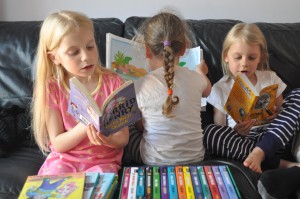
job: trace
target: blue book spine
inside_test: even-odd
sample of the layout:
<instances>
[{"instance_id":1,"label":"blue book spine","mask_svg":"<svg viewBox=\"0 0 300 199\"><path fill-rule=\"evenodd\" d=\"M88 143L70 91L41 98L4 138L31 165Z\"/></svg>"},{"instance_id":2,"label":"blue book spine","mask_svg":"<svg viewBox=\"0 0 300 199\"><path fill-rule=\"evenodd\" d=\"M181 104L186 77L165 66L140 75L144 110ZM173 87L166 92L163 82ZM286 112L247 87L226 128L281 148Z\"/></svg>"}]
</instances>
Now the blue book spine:
<instances>
[{"instance_id":1,"label":"blue book spine","mask_svg":"<svg viewBox=\"0 0 300 199\"><path fill-rule=\"evenodd\" d=\"M164 199L169 199L168 183L167 174L167 168L166 166L162 166L161 168L160 166L160 173L161 189L161 198Z\"/></svg>"},{"instance_id":2,"label":"blue book spine","mask_svg":"<svg viewBox=\"0 0 300 199\"><path fill-rule=\"evenodd\" d=\"M138 177L137 190L136 194L137 192L137 199L143 199L145 195L145 168L143 167L139 167L138 170Z\"/></svg>"},{"instance_id":3,"label":"blue book spine","mask_svg":"<svg viewBox=\"0 0 300 199\"><path fill-rule=\"evenodd\" d=\"M168 181L169 193L170 199L178 199L178 195L177 188L176 180L175 167L173 166L169 166L167 167L168 177Z\"/></svg>"},{"instance_id":4,"label":"blue book spine","mask_svg":"<svg viewBox=\"0 0 300 199\"><path fill-rule=\"evenodd\" d=\"M212 166L212 170L215 178L216 180L217 185L222 198L223 199L229 199L229 196L226 189L223 179L219 170L219 167L217 166Z\"/></svg>"},{"instance_id":5,"label":"blue book spine","mask_svg":"<svg viewBox=\"0 0 300 199\"><path fill-rule=\"evenodd\" d=\"M225 185L227 191L230 199L239 199L239 198L236 192L233 184L229 174L227 170L226 166L221 165L220 167L219 165L219 169Z\"/></svg>"},{"instance_id":6,"label":"blue book spine","mask_svg":"<svg viewBox=\"0 0 300 199\"><path fill-rule=\"evenodd\" d=\"M199 177L198 173L197 168L196 166L190 166L190 172L191 176L194 189L194 194L196 199L203 199L204 197L202 188Z\"/></svg>"}]
</instances>

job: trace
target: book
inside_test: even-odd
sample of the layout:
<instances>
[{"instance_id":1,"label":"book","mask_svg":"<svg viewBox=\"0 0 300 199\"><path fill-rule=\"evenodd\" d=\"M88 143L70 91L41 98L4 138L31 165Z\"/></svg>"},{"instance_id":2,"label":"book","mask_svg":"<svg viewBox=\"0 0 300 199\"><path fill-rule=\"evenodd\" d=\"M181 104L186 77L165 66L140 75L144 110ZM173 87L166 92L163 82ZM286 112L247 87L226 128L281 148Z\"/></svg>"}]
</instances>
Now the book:
<instances>
[{"instance_id":1,"label":"book","mask_svg":"<svg viewBox=\"0 0 300 199\"><path fill-rule=\"evenodd\" d=\"M150 71L146 61L144 45L140 44L137 42L121 37L115 35L111 33L106 33L106 67L111 69L119 74L123 78L126 80L135 80L145 75ZM198 46L196 47L187 49L184 55L180 57L179 66L188 68L191 70L195 70L196 66L202 61L203 57L203 50Z\"/></svg>"},{"instance_id":2,"label":"book","mask_svg":"<svg viewBox=\"0 0 300 199\"><path fill-rule=\"evenodd\" d=\"M137 187L136 198L139 199L143 199L145 195L145 185L146 187L145 182L145 168L143 167L139 167L138 170L138 182Z\"/></svg>"},{"instance_id":3,"label":"book","mask_svg":"<svg viewBox=\"0 0 300 199\"><path fill-rule=\"evenodd\" d=\"M231 181L233 184L236 192L239 198L242 198L238 188L233 177L231 172L228 166L226 166L228 174L229 174Z\"/></svg>"},{"instance_id":4,"label":"book","mask_svg":"<svg viewBox=\"0 0 300 199\"><path fill-rule=\"evenodd\" d=\"M175 166L176 180L177 183L178 197L182 199L186 199L187 198L186 196L186 192L184 179L183 170L182 166Z\"/></svg>"},{"instance_id":5,"label":"book","mask_svg":"<svg viewBox=\"0 0 300 199\"><path fill-rule=\"evenodd\" d=\"M75 76L70 79L70 95L68 105L68 112L77 120L85 124L85 125L92 124L94 125L98 132L104 133L103 135L107 136L113 133L117 132L121 129L133 123L141 118L141 114L138 108L135 93L134 85L132 81L127 81L123 84L106 98L106 99L100 107L100 109L98 105L91 94L85 87Z\"/></svg>"},{"instance_id":6,"label":"book","mask_svg":"<svg viewBox=\"0 0 300 199\"><path fill-rule=\"evenodd\" d=\"M121 185L120 190L119 199L126 199L128 194L129 181L130 177L130 167L125 167L123 170L122 182Z\"/></svg>"},{"instance_id":7,"label":"book","mask_svg":"<svg viewBox=\"0 0 300 199\"><path fill-rule=\"evenodd\" d=\"M152 167L148 166L145 168L146 180L146 199L151 199L152 197Z\"/></svg>"},{"instance_id":8,"label":"book","mask_svg":"<svg viewBox=\"0 0 300 199\"><path fill-rule=\"evenodd\" d=\"M85 172L79 172L77 173L68 173L57 175L46 175L40 176L36 175L32 176L28 176L18 198L20 199L35 198L62 198L75 199L83 197L84 186L85 180Z\"/></svg>"},{"instance_id":9,"label":"book","mask_svg":"<svg viewBox=\"0 0 300 199\"><path fill-rule=\"evenodd\" d=\"M204 199L203 191L202 188L199 177L198 173L197 168L196 166L190 166L189 169L190 167L190 172L193 186L195 198L198 199Z\"/></svg>"},{"instance_id":10,"label":"book","mask_svg":"<svg viewBox=\"0 0 300 199\"><path fill-rule=\"evenodd\" d=\"M221 199L221 196L215 179L213 173L211 166L205 165L207 166L202 166L204 167L204 171L207 178L208 183L211 193L212 198L215 199Z\"/></svg>"},{"instance_id":11,"label":"book","mask_svg":"<svg viewBox=\"0 0 300 199\"><path fill-rule=\"evenodd\" d=\"M227 170L227 166L223 165L220 165L219 168L220 172L222 177L228 194L230 199L239 199L239 198L235 190L233 183Z\"/></svg>"},{"instance_id":12,"label":"book","mask_svg":"<svg viewBox=\"0 0 300 199\"><path fill-rule=\"evenodd\" d=\"M161 197L161 189L160 178L160 174L159 167L157 166L153 166L152 169L152 184L153 182L152 186L153 188L152 193L153 193L152 197L156 199L160 199Z\"/></svg>"},{"instance_id":13,"label":"book","mask_svg":"<svg viewBox=\"0 0 300 199\"><path fill-rule=\"evenodd\" d=\"M266 118L271 115L273 115L275 106L277 92L278 88L278 84L271 85L264 88L259 91L257 91L245 74L239 74L235 79L234 83L227 100L224 106L225 111L233 118L235 122L248 120L251 119L255 119L256 121L255 126L264 124L268 123Z\"/></svg>"},{"instance_id":14,"label":"book","mask_svg":"<svg viewBox=\"0 0 300 199\"><path fill-rule=\"evenodd\" d=\"M169 166L167 167L168 177L168 187L170 199L177 199L178 197L177 187L176 180L175 167L173 166Z\"/></svg>"},{"instance_id":15,"label":"book","mask_svg":"<svg viewBox=\"0 0 300 199\"><path fill-rule=\"evenodd\" d=\"M91 199L94 192L99 179L99 175L100 176L98 172L86 172L85 175L84 191L83 195L83 199Z\"/></svg>"},{"instance_id":16,"label":"book","mask_svg":"<svg viewBox=\"0 0 300 199\"><path fill-rule=\"evenodd\" d=\"M183 172L185 184L186 194L188 199L195 199L194 190L192 181L189 167L187 166L183 166Z\"/></svg>"},{"instance_id":17,"label":"book","mask_svg":"<svg viewBox=\"0 0 300 199\"><path fill-rule=\"evenodd\" d=\"M210 190L207 179L205 173L203 166L197 166L198 173L202 188L204 197L204 199L212 199L211 193Z\"/></svg>"},{"instance_id":18,"label":"book","mask_svg":"<svg viewBox=\"0 0 300 199\"><path fill-rule=\"evenodd\" d=\"M109 198L108 195L111 195L112 190L114 190L115 186L114 184L118 177L115 173L102 173L100 174L101 178L101 181L100 179L95 189L94 193L92 197L94 199L104 199Z\"/></svg>"},{"instance_id":19,"label":"book","mask_svg":"<svg viewBox=\"0 0 300 199\"><path fill-rule=\"evenodd\" d=\"M161 192L161 199L169 199L168 180L168 175L167 166L161 166L159 170L160 172L160 176Z\"/></svg>"},{"instance_id":20,"label":"book","mask_svg":"<svg viewBox=\"0 0 300 199\"><path fill-rule=\"evenodd\" d=\"M137 188L138 172L138 167L131 167L130 172L129 185L128 190L128 194L127 198L130 199L135 199L136 197Z\"/></svg>"},{"instance_id":21,"label":"book","mask_svg":"<svg viewBox=\"0 0 300 199\"><path fill-rule=\"evenodd\" d=\"M222 199L229 199L229 196L226 189L224 182L222 177L218 166L211 166L216 182L220 193Z\"/></svg>"}]
</instances>

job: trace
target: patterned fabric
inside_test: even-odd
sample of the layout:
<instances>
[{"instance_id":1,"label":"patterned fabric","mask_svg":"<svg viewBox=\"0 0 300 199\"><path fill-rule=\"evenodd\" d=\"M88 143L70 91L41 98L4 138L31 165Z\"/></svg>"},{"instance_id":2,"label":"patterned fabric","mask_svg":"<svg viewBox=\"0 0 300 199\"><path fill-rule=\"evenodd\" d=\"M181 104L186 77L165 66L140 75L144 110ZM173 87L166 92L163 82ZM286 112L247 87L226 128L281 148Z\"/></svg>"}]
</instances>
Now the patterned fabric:
<instances>
[{"instance_id":1,"label":"patterned fabric","mask_svg":"<svg viewBox=\"0 0 300 199\"><path fill-rule=\"evenodd\" d=\"M86 135L86 138L74 148L66 152L62 153L55 151L55 150L50 143L51 152L42 166L38 174L41 175L55 174L71 172L86 172L90 171L99 172L112 172L117 173L121 165L121 160L123 153L123 149L118 149L112 148L102 145L93 145ZM50 108L58 110L62 115L64 126L66 131L71 129L80 121L76 121L67 111L68 105L68 93L64 87L60 87L56 82L53 81L49 83L51 93L50 94ZM112 73L103 73L103 82L97 93L93 97L100 106L108 95L122 84L121 78Z\"/></svg>"}]
</instances>

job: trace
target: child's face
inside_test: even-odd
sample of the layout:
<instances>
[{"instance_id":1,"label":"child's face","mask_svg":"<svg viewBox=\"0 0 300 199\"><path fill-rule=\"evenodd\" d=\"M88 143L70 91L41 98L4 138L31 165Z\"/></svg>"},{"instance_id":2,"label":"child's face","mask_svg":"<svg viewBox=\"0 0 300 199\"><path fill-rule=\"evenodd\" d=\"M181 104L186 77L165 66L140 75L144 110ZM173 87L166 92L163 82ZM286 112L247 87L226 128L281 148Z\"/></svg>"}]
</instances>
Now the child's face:
<instances>
[{"instance_id":1,"label":"child's face","mask_svg":"<svg viewBox=\"0 0 300 199\"><path fill-rule=\"evenodd\" d=\"M236 42L231 45L227 54L225 57L225 62L227 62L229 66L229 69L235 78L238 73L245 73L250 80L252 79L257 68L261 58L261 54L260 47L257 45L252 45L252 46L241 40L237 40Z\"/></svg>"},{"instance_id":2,"label":"child's face","mask_svg":"<svg viewBox=\"0 0 300 199\"><path fill-rule=\"evenodd\" d=\"M96 67L98 67L98 54L97 47L95 41L93 32L90 29L80 28L79 31L72 32L64 37L61 42L57 50L53 54L55 58L54 62L58 65L59 64L63 66L68 72L70 76L85 77L92 75Z\"/></svg>"}]
</instances>

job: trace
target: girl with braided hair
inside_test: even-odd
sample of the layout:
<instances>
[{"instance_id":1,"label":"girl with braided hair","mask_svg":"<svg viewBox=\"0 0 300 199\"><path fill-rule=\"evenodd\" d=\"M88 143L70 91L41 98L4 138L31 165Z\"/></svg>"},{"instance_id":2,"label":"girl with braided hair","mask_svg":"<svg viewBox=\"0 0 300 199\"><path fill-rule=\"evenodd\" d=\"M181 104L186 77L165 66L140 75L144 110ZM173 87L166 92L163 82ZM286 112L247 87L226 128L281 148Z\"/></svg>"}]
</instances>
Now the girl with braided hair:
<instances>
[{"instance_id":1,"label":"girl with braided hair","mask_svg":"<svg viewBox=\"0 0 300 199\"><path fill-rule=\"evenodd\" d=\"M202 96L208 96L212 85L206 76L208 70L206 65L203 61L197 68L197 72L189 70L178 66L180 56L184 54L187 47L190 46L189 31L185 21L176 15L170 12L162 12L150 18L143 23L134 39L135 41L142 42L145 46L148 65L151 70L147 75L135 81L135 86L138 104L143 116L137 125L143 132L139 148L141 157L144 164L151 165L167 165L190 164L197 163L204 159L203 135L202 133L200 113L201 107L200 103Z\"/></svg>"}]
</instances>

